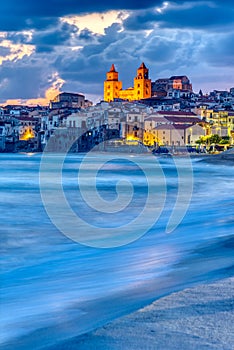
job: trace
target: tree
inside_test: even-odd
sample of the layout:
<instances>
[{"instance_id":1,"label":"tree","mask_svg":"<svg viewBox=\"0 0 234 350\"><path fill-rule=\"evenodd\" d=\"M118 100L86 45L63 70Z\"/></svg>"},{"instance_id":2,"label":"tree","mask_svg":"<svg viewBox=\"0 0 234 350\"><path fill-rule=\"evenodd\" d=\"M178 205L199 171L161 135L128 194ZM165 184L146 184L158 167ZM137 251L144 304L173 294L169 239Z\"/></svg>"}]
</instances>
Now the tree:
<instances>
[{"instance_id":1,"label":"tree","mask_svg":"<svg viewBox=\"0 0 234 350\"><path fill-rule=\"evenodd\" d=\"M217 134L215 134L211 136L210 137L209 139L206 140L210 143L208 144L219 144L222 138Z\"/></svg>"},{"instance_id":2,"label":"tree","mask_svg":"<svg viewBox=\"0 0 234 350\"><path fill-rule=\"evenodd\" d=\"M219 143L222 144L226 145L224 144L229 144L230 142L230 137L228 136L224 136L220 141Z\"/></svg>"}]
</instances>

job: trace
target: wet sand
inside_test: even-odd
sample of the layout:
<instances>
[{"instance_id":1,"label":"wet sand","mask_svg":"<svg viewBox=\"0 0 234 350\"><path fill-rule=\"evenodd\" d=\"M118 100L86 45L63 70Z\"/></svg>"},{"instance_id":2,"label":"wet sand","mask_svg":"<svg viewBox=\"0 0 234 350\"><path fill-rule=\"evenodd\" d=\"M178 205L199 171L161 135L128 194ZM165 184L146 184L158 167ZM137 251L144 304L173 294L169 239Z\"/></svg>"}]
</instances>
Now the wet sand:
<instances>
[{"instance_id":1,"label":"wet sand","mask_svg":"<svg viewBox=\"0 0 234 350\"><path fill-rule=\"evenodd\" d=\"M234 342L233 326L234 322L234 302L233 298L234 292L234 278L227 278L216 282L200 285L177 292L156 301L152 304L127 316L121 318L99 329L76 338L60 347L59 350L65 349L74 350L162 350L201 350L203 349L232 350Z\"/></svg>"}]
</instances>

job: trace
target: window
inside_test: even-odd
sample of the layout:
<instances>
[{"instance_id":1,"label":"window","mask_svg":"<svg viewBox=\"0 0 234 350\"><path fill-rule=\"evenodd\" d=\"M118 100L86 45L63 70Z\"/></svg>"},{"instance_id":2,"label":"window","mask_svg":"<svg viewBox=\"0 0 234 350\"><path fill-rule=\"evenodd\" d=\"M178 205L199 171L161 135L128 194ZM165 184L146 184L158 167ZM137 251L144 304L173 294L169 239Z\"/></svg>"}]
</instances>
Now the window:
<instances>
[{"instance_id":1,"label":"window","mask_svg":"<svg viewBox=\"0 0 234 350\"><path fill-rule=\"evenodd\" d=\"M138 94L139 96L140 92L138 89Z\"/></svg>"}]
</instances>

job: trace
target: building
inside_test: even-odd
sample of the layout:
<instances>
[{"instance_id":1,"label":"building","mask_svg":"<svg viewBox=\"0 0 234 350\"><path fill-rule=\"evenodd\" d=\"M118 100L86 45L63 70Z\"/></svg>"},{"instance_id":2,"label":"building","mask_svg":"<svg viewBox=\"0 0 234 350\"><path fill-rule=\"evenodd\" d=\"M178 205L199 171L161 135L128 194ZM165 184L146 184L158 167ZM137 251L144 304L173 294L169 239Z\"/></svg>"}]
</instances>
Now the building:
<instances>
[{"instance_id":1,"label":"building","mask_svg":"<svg viewBox=\"0 0 234 350\"><path fill-rule=\"evenodd\" d=\"M18 120L19 124L19 140L23 141L27 141L31 139L33 139L37 137L37 134L40 128L39 119L37 118L31 118L26 116L22 116L18 118L15 118Z\"/></svg>"},{"instance_id":2,"label":"building","mask_svg":"<svg viewBox=\"0 0 234 350\"><path fill-rule=\"evenodd\" d=\"M81 94L75 93L71 93L63 92L58 95L51 101L50 102L50 107L51 109L70 108L83 108L85 105L85 96Z\"/></svg>"},{"instance_id":3,"label":"building","mask_svg":"<svg viewBox=\"0 0 234 350\"><path fill-rule=\"evenodd\" d=\"M151 97L151 81L149 78L149 71L143 62L140 67L137 69L137 73L134 79L134 86L129 88L125 90L122 89L122 81L119 81L118 73L115 68L113 63L110 70L106 75L106 79L104 82L104 101L110 102L116 99L128 100L131 101L145 99Z\"/></svg>"},{"instance_id":4,"label":"building","mask_svg":"<svg viewBox=\"0 0 234 350\"><path fill-rule=\"evenodd\" d=\"M156 144L163 145L178 146L189 145L194 144L196 140L198 140L200 136L206 135L206 123L199 118L192 112L170 111L165 112L159 111L145 118L144 123L144 143L149 146L152 146Z\"/></svg>"},{"instance_id":5,"label":"building","mask_svg":"<svg viewBox=\"0 0 234 350\"><path fill-rule=\"evenodd\" d=\"M121 124L122 137L128 141L138 141L143 142L144 132L144 122L145 114L141 112L135 112L131 111L133 112L128 112L126 116L126 120L123 122Z\"/></svg>"},{"instance_id":6,"label":"building","mask_svg":"<svg viewBox=\"0 0 234 350\"><path fill-rule=\"evenodd\" d=\"M183 96L181 95L187 95L191 93L192 93L192 85L189 80L187 76L183 75L179 76L172 76L169 78L163 78L158 79L154 82L152 82L152 97L160 97L165 96L175 98L179 98Z\"/></svg>"},{"instance_id":7,"label":"building","mask_svg":"<svg viewBox=\"0 0 234 350\"><path fill-rule=\"evenodd\" d=\"M134 86L126 89L122 89L122 81L119 80L119 75L115 68L114 64L111 65L110 71L106 73L106 79L104 82L104 101L109 102L119 99L123 100L136 101L143 99L150 99L153 97L169 99L178 99L183 98L188 99L194 96L191 83L189 79L186 75L172 76L169 78L161 78L152 83L149 77L149 70L143 62L140 67L137 69L137 73L134 79Z\"/></svg>"},{"instance_id":8,"label":"building","mask_svg":"<svg viewBox=\"0 0 234 350\"><path fill-rule=\"evenodd\" d=\"M200 125L178 124L162 124L153 129L152 132L155 138L155 142L160 145L171 146L179 146L194 145L197 140L202 136L205 136L205 131Z\"/></svg>"},{"instance_id":9,"label":"building","mask_svg":"<svg viewBox=\"0 0 234 350\"><path fill-rule=\"evenodd\" d=\"M229 137L233 140L234 128L234 114L232 111L218 110L211 109L205 108L198 108L196 111L198 115L200 115L203 120L208 123L210 129L209 134L217 134L221 137Z\"/></svg>"},{"instance_id":10,"label":"building","mask_svg":"<svg viewBox=\"0 0 234 350\"><path fill-rule=\"evenodd\" d=\"M5 150L6 134L5 125L3 124L1 125L0 123L0 151L1 151Z\"/></svg>"},{"instance_id":11,"label":"building","mask_svg":"<svg viewBox=\"0 0 234 350\"><path fill-rule=\"evenodd\" d=\"M118 73L115 68L114 64L113 63L110 70L106 75L106 79L104 83L104 101L110 102L114 100L119 98L119 92L122 88L122 83L123 82L119 81Z\"/></svg>"},{"instance_id":12,"label":"building","mask_svg":"<svg viewBox=\"0 0 234 350\"><path fill-rule=\"evenodd\" d=\"M187 76L183 75L184 76L173 76L169 78L169 88L180 90L183 90L192 91L192 85L189 80Z\"/></svg>"},{"instance_id":13,"label":"building","mask_svg":"<svg viewBox=\"0 0 234 350\"><path fill-rule=\"evenodd\" d=\"M66 118L66 127L71 128L81 128L85 130L86 130L86 123L88 116L84 113L74 113L70 115Z\"/></svg>"}]
</instances>

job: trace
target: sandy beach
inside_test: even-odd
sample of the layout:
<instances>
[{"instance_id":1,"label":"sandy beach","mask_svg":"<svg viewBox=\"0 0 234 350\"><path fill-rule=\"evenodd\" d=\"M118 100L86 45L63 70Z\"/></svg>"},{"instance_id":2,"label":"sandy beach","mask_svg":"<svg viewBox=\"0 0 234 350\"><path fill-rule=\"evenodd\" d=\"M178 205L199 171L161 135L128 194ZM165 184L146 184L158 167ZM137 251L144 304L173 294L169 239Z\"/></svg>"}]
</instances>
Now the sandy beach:
<instances>
[{"instance_id":1,"label":"sandy beach","mask_svg":"<svg viewBox=\"0 0 234 350\"><path fill-rule=\"evenodd\" d=\"M234 315L233 310L234 302L233 298L234 292L234 278L226 278L212 283L204 284L175 293L160 299L150 305L127 316L121 318L101 328L87 334L81 336L68 343L64 344L60 349L78 350L164 350L217 349L232 350L234 342L233 326L234 322Z\"/></svg>"}]
</instances>

